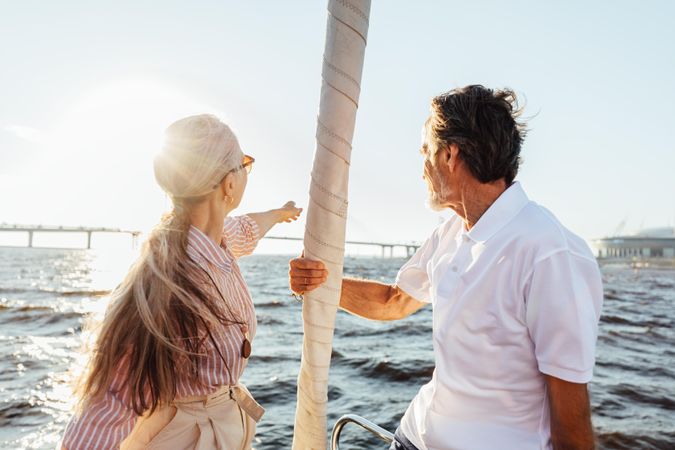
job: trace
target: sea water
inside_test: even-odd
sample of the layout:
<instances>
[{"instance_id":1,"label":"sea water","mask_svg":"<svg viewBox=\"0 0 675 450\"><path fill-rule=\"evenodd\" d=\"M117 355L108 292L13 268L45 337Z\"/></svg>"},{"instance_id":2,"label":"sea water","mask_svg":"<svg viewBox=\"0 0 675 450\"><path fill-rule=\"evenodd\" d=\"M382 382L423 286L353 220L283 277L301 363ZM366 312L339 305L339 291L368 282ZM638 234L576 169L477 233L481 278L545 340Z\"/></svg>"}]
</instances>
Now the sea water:
<instances>
[{"instance_id":1,"label":"sea water","mask_svg":"<svg viewBox=\"0 0 675 450\"><path fill-rule=\"evenodd\" d=\"M124 251L0 248L0 449L53 449L69 418L72 402L67 373L76 358L81 344L79 334L85 314L104 310L107 292L118 284L135 255ZM602 266L605 289L605 302L600 327L595 375L590 386L594 426L602 449L674 449L675 441L675 271L651 269L634 270L627 266ZM337 316L329 394L329 425L346 412L359 414L393 431L418 388L429 380L434 369L430 309L426 307L407 319L387 323L369 321L341 312ZM273 450L291 448L298 371L302 339L301 305L290 296L287 283L288 256L253 255L239 261L253 297L259 324L249 364L242 380L266 410L253 446L258 450ZM392 282L404 259L346 258L345 275ZM343 448L366 449L387 448L357 427L347 425L342 437Z\"/></svg>"}]
</instances>

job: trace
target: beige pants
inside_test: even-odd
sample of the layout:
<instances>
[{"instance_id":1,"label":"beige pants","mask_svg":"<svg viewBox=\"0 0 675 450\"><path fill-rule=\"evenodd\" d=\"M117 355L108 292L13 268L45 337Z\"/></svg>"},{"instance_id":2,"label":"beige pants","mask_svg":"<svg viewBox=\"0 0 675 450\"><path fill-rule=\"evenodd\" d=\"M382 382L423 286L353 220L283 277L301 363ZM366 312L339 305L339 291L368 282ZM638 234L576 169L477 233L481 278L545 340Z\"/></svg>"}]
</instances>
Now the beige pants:
<instances>
[{"instance_id":1,"label":"beige pants","mask_svg":"<svg viewBox=\"0 0 675 450\"><path fill-rule=\"evenodd\" d=\"M245 386L239 384L235 386L224 386L214 393L203 397L182 398L174 401L172 405L156 410L153 414L140 417L131 433L121 444L120 450L160 449L183 450L209 450L213 449L226 450L249 450L255 433L256 425L264 412L263 408L255 402Z\"/></svg>"}]
</instances>

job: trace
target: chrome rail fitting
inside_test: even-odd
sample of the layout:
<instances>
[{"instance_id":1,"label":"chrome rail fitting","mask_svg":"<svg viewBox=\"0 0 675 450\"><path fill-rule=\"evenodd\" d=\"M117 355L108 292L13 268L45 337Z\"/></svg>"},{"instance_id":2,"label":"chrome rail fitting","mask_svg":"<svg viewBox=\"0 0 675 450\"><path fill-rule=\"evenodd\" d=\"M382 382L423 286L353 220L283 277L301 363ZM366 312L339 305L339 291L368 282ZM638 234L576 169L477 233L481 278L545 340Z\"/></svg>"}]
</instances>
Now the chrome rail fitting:
<instances>
[{"instance_id":1,"label":"chrome rail fitting","mask_svg":"<svg viewBox=\"0 0 675 450\"><path fill-rule=\"evenodd\" d=\"M339 450L339 441L342 430L347 423L354 423L371 433L386 443L391 443L394 439L394 435L388 431L374 423L360 416L353 414L347 414L338 419L333 428L331 439L331 450Z\"/></svg>"}]
</instances>

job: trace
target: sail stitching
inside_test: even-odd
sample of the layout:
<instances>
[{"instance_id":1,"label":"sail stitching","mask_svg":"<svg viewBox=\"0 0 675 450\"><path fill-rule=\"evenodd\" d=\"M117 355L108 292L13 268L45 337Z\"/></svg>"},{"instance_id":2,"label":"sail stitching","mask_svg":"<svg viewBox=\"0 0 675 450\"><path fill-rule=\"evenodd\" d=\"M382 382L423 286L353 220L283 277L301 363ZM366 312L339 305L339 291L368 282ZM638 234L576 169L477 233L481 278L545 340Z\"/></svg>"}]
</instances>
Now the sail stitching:
<instances>
[{"instance_id":1,"label":"sail stitching","mask_svg":"<svg viewBox=\"0 0 675 450\"><path fill-rule=\"evenodd\" d=\"M336 66L332 64L326 59L325 54L324 57L324 63L326 66L353 83L360 91L360 85L358 81L354 78L352 77L346 72L340 69Z\"/></svg>"},{"instance_id":2,"label":"sail stitching","mask_svg":"<svg viewBox=\"0 0 675 450\"><path fill-rule=\"evenodd\" d=\"M360 17L368 24L369 24L369 20L368 16L355 6L345 0L335 0L335 2L350 10L356 14Z\"/></svg>"},{"instance_id":3,"label":"sail stitching","mask_svg":"<svg viewBox=\"0 0 675 450\"><path fill-rule=\"evenodd\" d=\"M350 101L358 108L358 104L356 100L352 99L349 95L332 84L322 77L322 79L326 84L328 86L336 91L341 94Z\"/></svg>"},{"instance_id":4,"label":"sail stitching","mask_svg":"<svg viewBox=\"0 0 675 450\"><path fill-rule=\"evenodd\" d=\"M347 204L348 202L347 200L335 194L316 181L314 177L313 176L311 180L315 187L330 197L343 203Z\"/></svg>"},{"instance_id":5,"label":"sail stitching","mask_svg":"<svg viewBox=\"0 0 675 450\"><path fill-rule=\"evenodd\" d=\"M333 330L334 328L334 327L322 325L310 322L311 321L306 320L305 323L308 325L318 328Z\"/></svg>"},{"instance_id":6,"label":"sail stitching","mask_svg":"<svg viewBox=\"0 0 675 450\"><path fill-rule=\"evenodd\" d=\"M347 219L346 214L341 214L337 211L333 211L332 209L328 208L327 208L320 203L316 201L317 200L313 197L309 197L309 201L313 203L317 206L326 211L337 216L342 219Z\"/></svg>"},{"instance_id":7,"label":"sail stitching","mask_svg":"<svg viewBox=\"0 0 675 450\"><path fill-rule=\"evenodd\" d=\"M340 23L346 27L350 29L356 34L363 40L366 45L367 43L366 37L361 34L357 29L351 26L351 25L344 21L334 15L329 11L329 17Z\"/></svg>"},{"instance_id":8,"label":"sail stitching","mask_svg":"<svg viewBox=\"0 0 675 450\"><path fill-rule=\"evenodd\" d=\"M300 375L304 375L306 377L312 378L308 372L307 372L306 368L302 367L300 369ZM328 378L324 378L320 379L315 379L315 381L327 382L328 380Z\"/></svg>"},{"instance_id":9,"label":"sail stitching","mask_svg":"<svg viewBox=\"0 0 675 450\"><path fill-rule=\"evenodd\" d=\"M338 251L344 252L344 247L340 247L329 244L321 240L312 234L310 231L306 230L306 235L310 236L311 237L318 243L329 248L331 248Z\"/></svg>"},{"instance_id":10,"label":"sail stitching","mask_svg":"<svg viewBox=\"0 0 675 450\"><path fill-rule=\"evenodd\" d=\"M351 151L352 147L349 141L340 136L331 130L324 124L319 120L317 120L318 126L319 129L325 134L344 144L350 148Z\"/></svg>"},{"instance_id":11,"label":"sail stitching","mask_svg":"<svg viewBox=\"0 0 675 450\"><path fill-rule=\"evenodd\" d=\"M312 252L311 253L311 249L305 248L306 257L314 257L315 259L319 259L323 261L325 263L327 263L335 265L341 265L344 263L340 262L334 261L327 259L326 258Z\"/></svg>"},{"instance_id":12,"label":"sail stitching","mask_svg":"<svg viewBox=\"0 0 675 450\"><path fill-rule=\"evenodd\" d=\"M350 166L350 161L349 161L343 157L343 156L332 150L328 147L320 142L318 142L319 145L325 149L325 150L339 158L343 161L349 166Z\"/></svg>"},{"instance_id":13,"label":"sail stitching","mask_svg":"<svg viewBox=\"0 0 675 450\"><path fill-rule=\"evenodd\" d=\"M322 304L323 305L332 307L336 307L339 306L334 303L326 301L319 297L315 292L312 296L312 301L315 301ZM320 290L324 288L323 284L320 288Z\"/></svg>"},{"instance_id":14,"label":"sail stitching","mask_svg":"<svg viewBox=\"0 0 675 450\"><path fill-rule=\"evenodd\" d=\"M335 292L341 292L341 289L328 286L325 284L324 284L319 287L322 289L323 289Z\"/></svg>"}]
</instances>

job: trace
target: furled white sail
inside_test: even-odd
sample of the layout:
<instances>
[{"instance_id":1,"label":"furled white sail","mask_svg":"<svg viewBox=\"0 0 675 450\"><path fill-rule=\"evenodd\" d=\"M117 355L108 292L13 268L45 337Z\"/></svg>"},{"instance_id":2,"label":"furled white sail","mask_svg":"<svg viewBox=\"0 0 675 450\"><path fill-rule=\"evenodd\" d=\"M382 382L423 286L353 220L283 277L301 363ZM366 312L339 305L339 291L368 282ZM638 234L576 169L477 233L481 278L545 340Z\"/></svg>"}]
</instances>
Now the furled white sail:
<instances>
[{"instance_id":1,"label":"furled white sail","mask_svg":"<svg viewBox=\"0 0 675 450\"><path fill-rule=\"evenodd\" d=\"M303 311L304 334L301 365L298 381L298 394L293 445L293 450L325 450L327 443L326 409L328 396L328 379L335 319L341 290L348 197L348 177L355 120L358 104L370 9L370 0L329 0L326 42L323 62L321 96L316 137L317 141L310 187L310 197L304 241L305 257L323 261L329 271L329 278L323 286L305 296Z\"/></svg>"}]
</instances>

